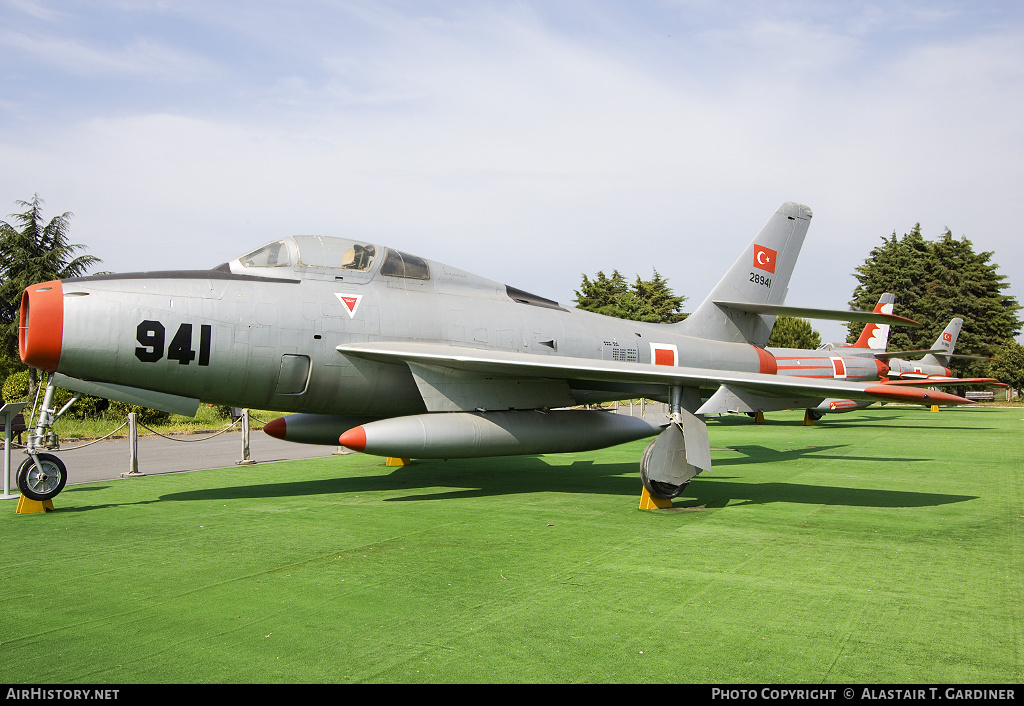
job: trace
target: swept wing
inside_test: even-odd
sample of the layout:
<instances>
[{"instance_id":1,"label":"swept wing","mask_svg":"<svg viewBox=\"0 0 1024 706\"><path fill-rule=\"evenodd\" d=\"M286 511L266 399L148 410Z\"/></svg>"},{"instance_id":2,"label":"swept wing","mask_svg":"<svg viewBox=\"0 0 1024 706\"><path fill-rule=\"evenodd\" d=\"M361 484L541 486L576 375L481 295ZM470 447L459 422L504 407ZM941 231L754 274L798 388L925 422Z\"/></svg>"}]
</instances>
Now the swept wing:
<instances>
[{"instance_id":1,"label":"swept wing","mask_svg":"<svg viewBox=\"0 0 1024 706\"><path fill-rule=\"evenodd\" d=\"M644 386L656 385L694 387L713 389L723 385L764 396L818 398L841 397L851 399L903 401L921 404L946 403L969 404L970 400L943 392L877 383L858 383L832 379L816 379L679 366L652 366L643 364L491 350L412 342L375 342L347 344L336 347L339 354L406 366L412 370L429 411L446 411L492 409L485 404L493 398L503 404L505 398L487 392L513 386L526 388L521 408L568 406L567 387L584 386L589 382ZM551 386L537 385L535 381L548 381Z\"/></svg>"}]
</instances>

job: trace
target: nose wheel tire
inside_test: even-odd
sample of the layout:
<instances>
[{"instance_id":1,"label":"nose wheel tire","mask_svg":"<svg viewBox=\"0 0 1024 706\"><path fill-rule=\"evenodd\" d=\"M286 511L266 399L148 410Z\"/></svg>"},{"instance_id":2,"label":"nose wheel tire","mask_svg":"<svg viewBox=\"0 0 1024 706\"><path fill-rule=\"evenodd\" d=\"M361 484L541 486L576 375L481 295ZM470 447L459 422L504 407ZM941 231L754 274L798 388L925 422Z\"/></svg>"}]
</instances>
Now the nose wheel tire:
<instances>
[{"instance_id":1,"label":"nose wheel tire","mask_svg":"<svg viewBox=\"0 0 1024 706\"><path fill-rule=\"evenodd\" d=\"M17 474L17 484L20 491L25 497L32 500L43 501L51 499L62 491L67 481L67 474L66 467L60 459L52 454L40 453L38 455L39 465L31 455L20 465Z\"/></svg>"}]
</instances>

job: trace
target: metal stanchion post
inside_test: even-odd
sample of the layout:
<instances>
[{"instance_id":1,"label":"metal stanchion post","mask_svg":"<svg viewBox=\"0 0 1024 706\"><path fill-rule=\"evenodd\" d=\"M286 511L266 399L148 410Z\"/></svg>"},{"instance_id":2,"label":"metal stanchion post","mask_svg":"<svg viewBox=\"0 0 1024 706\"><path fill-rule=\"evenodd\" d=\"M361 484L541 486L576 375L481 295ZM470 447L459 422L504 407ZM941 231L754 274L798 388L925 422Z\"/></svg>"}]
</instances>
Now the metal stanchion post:
<instances>
[{"instance_id":1,"label":"metal stanchion post","mask_svg":"<svg viewBox=\"0 0 1024 706\"><path fill-rule=\"evenodd\" d=\"M243 458L235 463L238 465L251 465L256 462L250 458L250 427L249 423L250 417L250 410L246 408L242 410L242 436Z\"/></svg>"},{"instance_id":2,"label":"metal stanchion post","mask_svg":"<svg viewBox=\"0 0 1024 706\"><path fill-rule=\"evenodd\" d=\"M20 494L11 494L11 477L10 473L11 457L11 445L13 442L12 425L13 419L29 402L5 403L0 409L0 415L3 415L5 423L4 440L4 463L3 470L4 474L3 489L3 494L0 499L11 499L18 498Z\"/></svg>"},{"instance_id":3,"label":"metal stanchion post","mask_svg":"<svg viewBox=\"0 0 1024 706\"><path fill-rule=\"evenodd\" d=\"M124 477L136 477L146 475L138 471L138 456L137 443L138 439L137 424L137 413L133 412L128 412L129 441L129 472L121 474Z\"/></svg>"}]
</instances>

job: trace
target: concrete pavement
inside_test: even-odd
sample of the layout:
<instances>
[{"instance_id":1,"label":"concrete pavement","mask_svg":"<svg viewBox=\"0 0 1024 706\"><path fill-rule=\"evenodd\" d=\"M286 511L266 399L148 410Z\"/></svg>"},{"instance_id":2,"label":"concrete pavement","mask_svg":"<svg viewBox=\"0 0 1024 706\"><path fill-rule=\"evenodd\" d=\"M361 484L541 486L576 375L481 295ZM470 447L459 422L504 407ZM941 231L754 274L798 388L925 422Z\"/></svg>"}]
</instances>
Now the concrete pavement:
<instances>
[{"instance_id":1,"label":"concrete pavement","mask_svg":"<svg viewBox=\"0 0 1024 706\"><path fill-rule=\"evenodd\" d=\"M213 436L209 434L176 434L170 439L149 433L139 436L137 448L139 472L147 475L235 467L243 457L241 430ZM129 443L126 438L90 443L71 440L61 440L61 449L52 453L60 458L68 470L68 485L116 479L130 470ZM328 457L339 453L339 447L291 443L271 437L260 430L251 430L249 459L261 463ZM17 469L26 457L21 449L13 448L11 455L11 472L10 487L16 498L18 493L16 479ZM645 407L646 417L661 420L667 413L667 405L648 402ZM621 404L616 411L621 414L641 414L641 406Z\"/></svg>"},{"instance_id":2,"label":"concrete pavement","mask_svg":"<svg viewBox=\"0 0 1024 706\"><path fill-rule=\"evenodd\" d=\"M214 436L193 434L175 435L170 439L154 435L140 435L137 443L138 469L141 473L154 474L233 467L243 458L242 435L240 431L233 431ZM86 447L82 441L61 440L61 450L51 452L62 460L68 470L68 484L85 483L119 478L130 470L129 443L127 439L99 441ZM271 437L261 431L254 430L250 434L250 459L261 463L333 456L339 447L290 443ZM26 457L21 449L13 448L11 456L11 488L17 493L15 477L18 468Z\"/></svg>"}]
</instances>

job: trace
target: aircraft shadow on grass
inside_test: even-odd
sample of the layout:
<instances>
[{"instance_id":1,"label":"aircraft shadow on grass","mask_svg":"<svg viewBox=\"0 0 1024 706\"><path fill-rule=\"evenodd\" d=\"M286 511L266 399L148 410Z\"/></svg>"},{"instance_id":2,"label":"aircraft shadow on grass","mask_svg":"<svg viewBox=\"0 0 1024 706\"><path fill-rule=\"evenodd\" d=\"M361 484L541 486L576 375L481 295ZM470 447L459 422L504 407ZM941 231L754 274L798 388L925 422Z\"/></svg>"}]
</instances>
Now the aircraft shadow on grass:
<instances>
[{"instance_id":1,"label":"aircraft shadow on grass","mask_svg":"<svg viewBox=\"0 0 1024 706\"><path fill-rule=\"evenodd\" d=\"M876 415L869 418L862 417L856 418L845 418L841 415L832 414L826 415L815 423L815 428L832 429L844 429L848 428L857 429L883 427L887 429L912 429L931 428L924 424L900 424L895 422L906 419L898 414L883 416ZM753 426L753 421L745 416L729 415L731 416L711 419L713 426ZM771 427L785 426L790 427L801 425L792 419L773 419L766 415L765 420L765 425ZM943 426L942 429L953 431L962 430L974 433L994 428L972 426Z\"/></svg>"},{"instance_id":2,"label":"aircraft shadow on grass","mask_svg":"<svg viewBox=\"0 0 1024 706\"><path fill-rule=\"evenodd\" d=\"M827 418L815 423L825 428L838 429L874 428L897 429L930 429L935 428L928 425L918 424L898 424L878 419L876 423L853 420L827 419ZM987 430L993 430L995 427L967 426L942 426L941 430L956 431L967 431L971 433L980 433Z\"/></svg>"},{"instance_id":3,"label":"aircraft shadow on grass","mask_svg":"<svg viewBox=\"0 0 1024 706\"><path fill-rule=\"evenodd\" d=\"M243 485L172 493L160 497L160 501L193 501L378 492L401 495L384 498L384 502L400 502L460 499L534 493L597 494L639 497L641 488L635 463L596 463L591 460L577 461L569 465L553 465L540 455L443 461L423 460L383 475ZM692 499L706 507L721 507L740 498L743 504L783 502L871 507L925 507L976 499L971 496L776 482L751 482L713 474L699 476L676 501L681 503ZM757 446L743 446L730 449L744 454L745 458L715 459L715 468L758 462L782 461L808 456L825 461L872 461L885 464L923 462L933 460L886 457L829 456L822 453L839 446L778 450Z\"/></svg>"}]
</instances>

